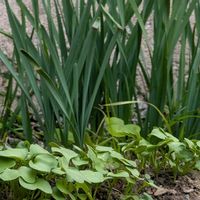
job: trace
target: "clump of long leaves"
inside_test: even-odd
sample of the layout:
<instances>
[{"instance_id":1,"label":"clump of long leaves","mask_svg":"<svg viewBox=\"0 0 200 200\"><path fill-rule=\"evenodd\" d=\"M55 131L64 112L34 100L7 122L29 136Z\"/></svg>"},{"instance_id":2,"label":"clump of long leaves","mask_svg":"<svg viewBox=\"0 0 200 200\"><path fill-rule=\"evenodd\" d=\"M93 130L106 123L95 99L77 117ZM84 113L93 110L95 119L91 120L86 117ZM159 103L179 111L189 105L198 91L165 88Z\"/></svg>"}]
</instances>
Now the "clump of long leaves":
<instances>
[{"instance_id":1,"label":"clump of long leaves","mask_svg":"<svg viewBox=\"0 0 200 200\"><path fill-rule=\"evenodd\" d=\"M72 1L54 1L56 16L55 22L53 19L50 2L43 1L42 4L47 17L48 27L44 27L39 18L39 5L38 1L32 1L33 9L33 14L29 12L25 4L21 1L17 1L22 13L21 23L16 17L10 7L8 1L5 1L12 31L12 37L15 48L15 56L12 64L10 63L5 56L1 53L1 59L5 64L16 80L21 89L23 94L20 98L23 128L27 138L31 141L32 134L29 111L30 105L35 117L45 134L45 139L47 143L55 139L56 128L59 128L60 132L61 141L66 144L69 130L73 132L77 145L83 145L84 135L85 129L88 124L91 113L105 69L109 62L111 54L116 43L118 32L106 34L106 37L102 37L102 29L100 19L102 16L102 7L91 1L85 3L81 0L77 6ZM33 33L30 36L26 31L27 21L31 24ZM105 51L99 50L99 45L104 45ZM32 41L32 36L36 37L36 44ZM31 93L34 94L35 102L32 100ZM13 68L15 63L17 66L17 71Z\"/></svg>"},{"instance_id":2,"label":"clump of long leaves","mask_svg":"<svg viewBox=\"0 0 200 200\"><path fill-rule=\"evenodd\" d=\"M200 125L200 115L199 111L200 103L199 99L200 95L200 88L199 79L200 75L199 44L200 46L199 37L200 31L198 18L200 13L199 10L200 5L199 1L194 0L192 1L182 1L180 6L180 1L174 0L176 1L155 1L154 8L154 40L153 51L151 57L151 61L152 65L150 79L146 79L149 84L149 96L148 101L157 106L162 113L164 113L170 122L174 134L182 139L185 137L199 137ZM161 119L158 113L151 107L149 107L145 124L145 130L151 130L154 125L159 126ZM178 45L179 47L179 54L174 53ZM174 59L178 61L178 66L174 66ZM193 14L193 20L190 19ZM142 70L145 72L148 70Z\"/></svg>"},{"instance_id":3,"label":"clump of long leaves","mask_svg":"<svg viewBox=\"0 0 200 200\"><path fill-rule=\"evenodd\" d=\"M33 13L31 12L21 0L16 1L21 9L21 20L17 19L7 0L5 0L11 28L12 34L5 34L13 39L14 47L14 57L11 63L0 51L0 58L9 70L22 91L17 112L21 112L24 133L27 139L32 140L32 132L30 115L31 111L44 134L46 143L50 141L59 140L67 146L68 134L73 133L77 145L83 146L85 133L88 124L95 130L99 125L103 117L99 111L92 108L100 104L134 100L138 100L136 76L137 69L141 68L142 74L147 86L148 90L144 95L145 100L155 105L167 118L174 133L181 138L185 136L198 136L200 128L199 117L199 97L200 93L199 74L199 25L198 20L200 3L196 0L189 1L183 0L181 4L179 0L169 1L164 0L158 1L149 0L145 1L140 0L136 1L107 0L69 1L44 1L32 0ZM138 106L136 105L135 110L139 124L142 128L143 134L148 133L154 125L161 126L162 122L160 116L153 108L149 107L144 122ZM143 51L141 43L143 38L148 44L145 23L152 14L154 27L153 32L153 46L149 50L151 63L146 66L143 57ZM107 113L123 118L126 122L132 119L133 109L129 104L125 106L108 108ZM178 71L178 75L174 74L173 58L175 47L180 43L180 51ZM46 15L47 27L42 23L40 17L41 8ZM190 22L190 17L194 13L194 27ZM28 25L32 30L30 35L26 30ZM186 60L186 52L189 52L189 61ZM148 74L149 67L152 72ZM17 65L17 70L13 67Z\"/></svg>"},{"instance_id":4,"label":"clump of long leaves","mask_svg":"<svg viewBox=\"0 0 200 200\"><path fill-rule=\"evenodd\" d=\"M69 132L73 133L76 143L81 146L83 145L85 130L89 124L94 127L99 125L102 117L97 111L91 109L96 105L104 103L110 99L113 101L122 100L126 98L131 98L134 90L134 80L128 85L129 79L135 79L137 60L141 38L141 27L143 24L135 2L129 1L125 3L121 1L59 1L55 0L51 5L50 1L32 1L33 11L32 13L21 0L16 1L21 9L21 20L19 20L13 12L7 0L5 0L8 15L12 32L12 38L14 45L14 58L11 63L1 52L0 57L16 81L22 92L20 99L20 109L22 117L22 122L26 138L32 141L32 133L30 115L31 111L44 133L46 143L56 140L56 133L59 133L60 139L66 146ZM47 26L43 25L39 17L41 8L45 13L47 22ZM126 43L127 50L123 44L127 39L127 28L134 33ZM135 15L138 18L140 23L134 24L131 18ZM32 33L28 34L26 30L28 25L32 27ZM18 70L13 69L15 64ZM125 76L129 73L133 74L130 76ZM126 97L121 92L124 90ZM121 112L127 112L125 108ZM56 14L55 19L52 12ZM52 4L53 4L54 11L52 11ZM32 94L35 97L33 102ZM130 117L130 108L128 111ZM116 88L119 81L118 89ZM119 13L123 13L122 17ZM118 15L120 23L118 21Z\"/></svg>"}]
</instances>

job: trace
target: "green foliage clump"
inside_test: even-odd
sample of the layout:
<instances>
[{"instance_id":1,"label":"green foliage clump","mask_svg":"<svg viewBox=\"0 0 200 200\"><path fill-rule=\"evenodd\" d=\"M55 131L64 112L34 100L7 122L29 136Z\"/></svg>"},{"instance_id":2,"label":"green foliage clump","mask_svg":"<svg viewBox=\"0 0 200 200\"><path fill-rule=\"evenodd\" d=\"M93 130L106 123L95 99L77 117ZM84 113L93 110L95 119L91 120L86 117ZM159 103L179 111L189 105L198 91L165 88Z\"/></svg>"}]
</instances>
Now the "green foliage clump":
<instances>
[{"instance_id":1,"label":"green foliage clump","mask_svg":"<svg viewBox=\"0 0 200 200\"><path fill-rule=\"evenodd\" d=\"M140 129L138 126L131 124L124 124L123 120L116 118L106 118L106 124L108 132L116 139L112 141L118 142L117 143L122 145L122 152L134 154L138 160L138 165L140 170L144 170L149 168L157 174L164 170L166 172L172 172L175 178L177 174L185 174L193 170L200 170L200 142L197 140L190 140L186 138L182 140L177 139L176 137L160 128L154 128L147 138L143 138L140 134ZM126 142L124 141L126 136Z\"/></svg>"},{"instance_id":2,"label":"green foliage clump","mask_svg":"<svg viewBox=\"0 0 200 200\"><path fill-rule=\"evenodd\" d=\"M36 199L37 195L41 199L48 199L52 197L57 200L63 200L67 198L75 200L76 199L95 199L96 195L98 195L98 191L105 186L109 192L107 194L107 199L111 198L113 188L119 181L123 181L124 192L122 188L118 195L122 197L127 194L132 193L133 187L138 180L143 181L145 185L152 184L140 177L140 174L137 168L136 162L125 158L123 155L117 152L112 147L98 146L92 147L88 145L84 151L75 146L73 150L67 149L60 146L51 146L51 153L36 144L30 144L26 142L22 142L18 144L17 148L2 148L0 152L0 179L5 182L9 182L11 190L13 190L13 199L25 198L32 199Z\"/></svg>"},{"instance_id":3,"label":"green foliage clump","mask_svg":"<svg viewBox=\"0 0 200 200\"><path fill-rule=\"evenodd\" d=\"M189 137L198 138L200 130L199 115L200 98L199 69L200 62L199 37L200 30L199 26L200 2L196 0L182 0L181 6L179 0L170 1L138 0L117 1L109 0L94 1L90 0L84 1L44 1L32 0L32 13L27 7L22 0L16 1L21 11L21 19L17 18L7 0L5 1L11 29L11 33L0 32L12 40L14 45L13 57L10 59L0 51L0 58L10 72L6 75L9 81L2 116L1 138L6 129L10 131L12 124L20 113L25 137L31 142L33 138L33 131L31 125L32 115L37 122L44 135L46 144L53 141L60 142L67 147L68 133L72 131L77 145L83 146L86 129L90 125L92 130L96 130L103 117L95 107L99 105L110 103L143 99L147 102L147 113L143 117L139 106L125 105L118 107L107 108L106 112L119 117L128 122L134 114L142 130L143 137L150 132L154 126L163 127L164 125L160 116L150 104L155 105L166 117L174 134L180 138ZM152 15L153 25L152 29L153 35L153 45L149 44L148 37L145 25ZM15 109L12 113L10 108L20 87L19 102ZM180 53L176 55L179 62L178 66L174 67L174 53L178 44L180 48ZM46 26L40 18L40 10L43 10L47 20ZM146 45L149 51L147 56L144 50L142 40ZM190 18L194 13L194 27L191 23ZM140 70L140 82L136 81ZM31 35L27 30L27 23L31 31ZM150 62L146 63L146 57L150 58ZM14 78L18 85L13 83ZM143 79L143 85L140 84Z\"/></svg>"},{"instance_id":4,"label":"green foliage clump","mask_svg":"<svg viewBox=\"0 0 200 200\"><path fill-rule=\"evenodd\" d=\"M96 199L104 187L103 195L110 200L116 194L118 199L134 199L143 198L152 199L149 195L144 193L143 197L136 196L141 194L146 186L151 186L156 187L145 172L156 175L162 172L173 173L175 179L177 175L185 174L193 170L200 170L200 142L197 140L190 140L185 137L182 141L160 128L154 128L145 140L140 134L141 130L139 126L132 124L126 124L122 119L114 117L106 117L105 122L106 132L98 141L99 145L86 145L83 150L76 146L71 149L67 149L52 143L50 152L35 144L30 144L27 142L22 142L18 144L17 148L1 147L0 154L0 179L5 182L8 182L9 186L13 190L12 195L17 199L16 189L22 193L25 198L35 199L38 196L48 199L52 197L57 200L68 198L73 199ZM122 188L114 190L119 183Z\"/></svg>"}]
</instances>

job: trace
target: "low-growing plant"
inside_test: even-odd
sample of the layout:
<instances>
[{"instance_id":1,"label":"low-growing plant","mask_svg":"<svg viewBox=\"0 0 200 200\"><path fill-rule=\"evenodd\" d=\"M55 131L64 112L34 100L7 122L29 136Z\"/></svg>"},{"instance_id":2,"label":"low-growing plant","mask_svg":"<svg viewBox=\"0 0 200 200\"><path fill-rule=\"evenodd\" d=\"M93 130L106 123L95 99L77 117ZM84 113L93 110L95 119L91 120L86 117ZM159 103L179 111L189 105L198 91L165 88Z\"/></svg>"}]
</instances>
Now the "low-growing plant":
<instances>
[{"instance_id":1,"label":"low-growing plant","mask_svg":"<svg viewBox=\"0 0 200 200\"><path fill-rule=\"evenodd\" d=\"M134 153L138 161L140 171L141 170L145 170L149 168L157 174L163 171L172 172L175 178L177 174L185 174L189 172L193 169L200 170L199 166L200 162L200 142L197 140L190 140L186 138L182 140L177 139L176 137L160 128L155 128L149 133L147 139L143 138L140 134L140 129L137 125L129 124L124 124L124 121L121 119L113 117L109 118L106 118L106 125L108 133L114 138L111 142L115 142L119 145L122 145L121 151L125 153L129 153L132 158ZM126 137L126 142L124 141Z\"/></svg>"},{"instance_id":2,"label":"low-growing plant","mask_svg":"<svg viewBox=\"0 0 200 200\"><path fill-rule=\"evenodd\" d=\"M0 51L0 58L14 78L22 91L17 112L21 114L23 128L26 139L32 141L31 115L33 115L44 134L46 144L51 141L61 141L64 145L68 145L68 134L72 131L77 145L83 146L86 130L89 125L95 131L103 117L94 107L100 104L136 100L143 96L145 100L154 105L168 118L174 133L181 139L188 137L198 138L199 134L199 72L199 46L198 35L200 31L198 20L200 3L196 0L189 1L185 0L179 7L179 0L169 1L138 0L116 1L109 0L87 1L80 0L76 1L44 1L32 0L32 13L27 7L25 3L21 0L16 1L21 11L21 19L17 18L7 0L5 1L12 34L6 33L0 30L4 35L12 39L14 46L14 55L11 61ZM148 103L146 116L141 116L139 107L136 103L135 107L128 105L117 107L107 108L107 113L121 117L127 122L135 115L144 135L150 132L154 126L164 126L160 116ZM145 29L145 24L150 16L153 16L153 45L148 44L147 33ZM179 65L175 74L174 66L174 52L177 45L180 45ZM142 71L141 75L147 88L146 93L140 91L141 86L136 81L138 70ZM151 62L146 65L146 60L143 55L142 38L149 48L149 57ZM39 17L41 8L46 15L47 27ZM194 14L194 27L190 21L191 15ZM31 34L27 32L27 24L32 28ZM7 121L8 117L5 113L3 121ZM190 57L186 61L187 53ZM10 108L6 107L6 114ZM8 101L8 106L13 103Z\"/></svg>"},{"instance_id":3,"label":"low-growing plant","mask_svg":"<svg viewBox=\"0 0 200 200\"><path fill-rule=\"evenodd\" d=\"M8 182L10 187L12 198L18 200L23 198L30 199L49 199L52 197L57 200L63 200L67 198L75 200L76 199L95 199L98 195L99 190L105 188L107 199L112 199L112 195L118 195L118 198L122 198L129 194L133 194L133 188L138 180L143 181L145 186L152 184L141 177L135 161L126 158L121 154L113 150L113 148L104 146L94 146L96 147L87 146L86 151L84 151L75 146L73 151L54 144L51 148L51 153L36 144L30 144L27 142L22 142L18 144L17 148L3 147L2 145L0 152L0 179L5 182ZM121 188L114 190L120 180L121 182Z\"/></svg>"}]
</instances>

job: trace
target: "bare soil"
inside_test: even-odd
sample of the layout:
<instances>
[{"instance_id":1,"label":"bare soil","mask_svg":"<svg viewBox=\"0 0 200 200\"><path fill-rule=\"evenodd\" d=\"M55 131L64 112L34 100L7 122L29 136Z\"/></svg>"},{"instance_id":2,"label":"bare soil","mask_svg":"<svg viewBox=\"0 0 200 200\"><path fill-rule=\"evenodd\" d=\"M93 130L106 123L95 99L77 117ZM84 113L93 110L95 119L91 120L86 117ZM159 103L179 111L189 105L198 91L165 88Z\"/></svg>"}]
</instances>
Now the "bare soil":
<instances>
[{"instance_id":1,"label":"bare soil","mask_svg":"<svg viewBox=\"0 0 200 200\"><path fill-rule=\"evenodd\" d=\"M150 194L153 198L153 199L160 200L200 200L200 172L198 171L192 171L192 172L186 175L177 177L175 181L173 176L168 173L164 173L155 178L155 183L158 187L157 189L153 188L149 188L146 193Z\"/></svg>"}]
</instances>

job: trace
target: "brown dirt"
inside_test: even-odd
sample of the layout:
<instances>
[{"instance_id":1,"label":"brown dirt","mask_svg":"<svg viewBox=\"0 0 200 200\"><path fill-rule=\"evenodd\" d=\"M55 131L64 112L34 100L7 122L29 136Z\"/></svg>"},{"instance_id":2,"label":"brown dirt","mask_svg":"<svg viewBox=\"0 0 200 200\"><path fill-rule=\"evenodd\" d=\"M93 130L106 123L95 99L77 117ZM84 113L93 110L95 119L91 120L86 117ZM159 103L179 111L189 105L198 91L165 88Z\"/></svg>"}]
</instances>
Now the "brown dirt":
<instances>
[{"instance_id":1,"label":"brown dirt","mask_svg":"<svg viewBox=\"0 0 200 200\"><path fill-rule=\"evenodd\" d=\"M184 176L179 176L175 181L174 178L169 173L165 173L161 174L156 178L155 177L155 182L158 187L157 189L153 188L148 189L147 192L148 194L152 195L153 199L158 200L200 200L200 172L194 171Z\"/></svg>"}]
</instances>

